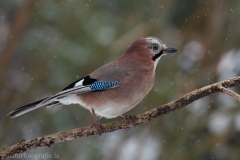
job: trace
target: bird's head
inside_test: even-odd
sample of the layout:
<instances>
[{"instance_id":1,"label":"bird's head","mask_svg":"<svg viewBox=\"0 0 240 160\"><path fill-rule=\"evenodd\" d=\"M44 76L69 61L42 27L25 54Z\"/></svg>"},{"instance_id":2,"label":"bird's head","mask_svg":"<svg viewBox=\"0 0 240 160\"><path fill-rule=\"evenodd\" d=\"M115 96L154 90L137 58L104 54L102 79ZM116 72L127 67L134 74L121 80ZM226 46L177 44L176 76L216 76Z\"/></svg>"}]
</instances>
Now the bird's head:
<instances>
[{"instance_id":1,"label":"bird's head","mask_svg":"<svg viewBox=\"0 0 240 160\"><path fill-rule=\"evenodd\" d=\"M143 59L151 61L154 61L155 66L155 68L160 58L164 55L165 55L177 52L177 49L170 47L166 45L159 39L155 37L143 37L138 39L130 45L125 53L126 54L133 56L141 57Z\"/></svg>"},{"instance_id":2,"label":"bird's head","mask_svg":"<svg viewBox=\"0 0 240 160\"><path fill-rule=\"evenodd\" d=\"M177 52L177 49L176 49L172 47L170 47L166 45L159 39L155 37L147 37L145 38L147 42L147 47L149 50L152 56L152 60L154 61L159 59L162 55L166 55L168 54Z\"/></svg>"}]
</instances>

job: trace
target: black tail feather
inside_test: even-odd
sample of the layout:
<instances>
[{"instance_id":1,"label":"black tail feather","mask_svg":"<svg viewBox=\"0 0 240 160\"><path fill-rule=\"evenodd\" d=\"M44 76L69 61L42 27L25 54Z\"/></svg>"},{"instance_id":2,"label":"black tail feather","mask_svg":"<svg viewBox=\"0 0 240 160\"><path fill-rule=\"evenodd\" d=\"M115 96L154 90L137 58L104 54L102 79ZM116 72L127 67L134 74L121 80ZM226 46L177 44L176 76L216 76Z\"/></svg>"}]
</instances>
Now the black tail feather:
<instances>
[{"instance_id":1,"label":"black tail feather","mask_svg":"<svg viewBox=\"0 0 240 160\"><path fill-rule=\"evenodd\" d=\"M9 113L7 116L10 116L12 118L16 117L31 111L41 107L44 107L42 106L37 107L38 104L42 102L42 101L46 99L47 98L42 98L44 99L39 100L23 106L19 108L18 108L15 110Z\"/></svg>"}]
</instances>

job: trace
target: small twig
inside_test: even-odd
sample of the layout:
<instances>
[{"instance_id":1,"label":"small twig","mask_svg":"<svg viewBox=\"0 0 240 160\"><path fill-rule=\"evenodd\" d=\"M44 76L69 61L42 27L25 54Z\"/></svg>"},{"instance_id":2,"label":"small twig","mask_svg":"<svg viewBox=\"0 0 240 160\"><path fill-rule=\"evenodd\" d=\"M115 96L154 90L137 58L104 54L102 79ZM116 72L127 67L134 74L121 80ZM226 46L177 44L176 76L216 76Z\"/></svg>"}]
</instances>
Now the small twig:
<instances>
[{"instance_id":1,"label":"small twig","mask_svg":"<svg viewBox=\"0 0 240 160\"><path fill-rule=\"evenodd\" d=\"M209 85L199 89L197 89L188 94L187 94L182 97L178 99L158 107L137 115L133 122L127 120L123 120L110 123L102 125L104 129L104 133L111 132L121 129L133 128L136 125L142 124L152 120L163 115L182 108L187 105L203 97L216 93L223 92L229 94L235 98L237 97L239 101L239 95L229 90L225 90L228 88L240 85L240 75L239 77L235 77L224 81ZM98 135L98 131L94 125L93 126L75 129L63 132L56 133L49 135L41 137L36 138L31 140L26 140L16 144L8 147L0 151L0 160L8 158L16 154L22 153L28 150L39 147L45 146L52 147L56 143L72 140L83 137L87 137L93 135Z\"/></svg>"},{"instance_id":2,"label":"small twig","mask_svg":"<svg viewBox=\"0 0 240 160\"><path fill-rule=\"evenodd\" d=\"M220 86L219 87L220 91L223 93L227 94L232 97L239 101L240 103L240 95L233 91L224 87Z\"/></svg>"}]
</instances>

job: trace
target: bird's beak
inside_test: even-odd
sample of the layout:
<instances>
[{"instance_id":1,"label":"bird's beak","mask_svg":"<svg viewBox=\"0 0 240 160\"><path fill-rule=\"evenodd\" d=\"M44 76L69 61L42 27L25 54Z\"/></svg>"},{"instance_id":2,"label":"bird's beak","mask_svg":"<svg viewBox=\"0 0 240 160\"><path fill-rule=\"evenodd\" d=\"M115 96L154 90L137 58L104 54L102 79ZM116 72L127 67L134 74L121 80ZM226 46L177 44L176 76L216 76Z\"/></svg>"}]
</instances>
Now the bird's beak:
<instances>
[{"instance_id":1,"label":"bird's beak","mask_svg":"<svg viewBox=\"0 0 240 160\"><path fill-rule=\"evenodd\" d=\"M163 53L173 53L177 52L177 49L173 48L175 47L166 46L164 43L163 50L162 49Z\"/></svg>"}]
</instances>

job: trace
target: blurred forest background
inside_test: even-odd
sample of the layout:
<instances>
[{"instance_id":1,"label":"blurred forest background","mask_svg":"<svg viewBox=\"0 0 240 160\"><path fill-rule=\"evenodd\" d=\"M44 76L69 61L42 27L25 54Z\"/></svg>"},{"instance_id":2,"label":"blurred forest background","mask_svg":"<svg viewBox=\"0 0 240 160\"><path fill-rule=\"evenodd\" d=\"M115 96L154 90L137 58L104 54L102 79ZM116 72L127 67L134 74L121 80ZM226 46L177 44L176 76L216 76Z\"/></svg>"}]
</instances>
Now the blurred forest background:
<instances>
[{"instance_id":1,"label":"blurred forest background","mask_svg":"<svg viewBox=\"0 0 240 160\"><path fill-rule=\"evenodd\" d=\"M66 1L48 0L0 0L0 138L0 149L14 144L24 139L30 139L57 132L92 125L93 121L91 114L86 110L78 105L74 105L50 109L40 109L12 120L5 114L27 103L58 92L72 82L86 75L102 65L119 57L134 40L143 36L152 36L159 37L165 44L178 48L179 53L161 58L156 71L156 79L154 87L150 93L139 105L128 113L137 114L171 101L195 89L229 78L240 75L240 0L151 0L147 1L139 0L128 1L92 0L70 0ZM122 130L97 136L93 136L54 145L53 149L43 147L28 151L27 154L52 153L59 154L60 159L71 159L92 160L97 159L116 160L175 160L194 160L238 160L240 156L240 104L233 98L223 94L217 94L201 99L182 109L163 116L148 123L138 126L133 129ZM122 119L118 118L109 120L102 118L100 122L105 123ZM240 88L231 88L240 94Z\"/></svg>"}]
</instances>

